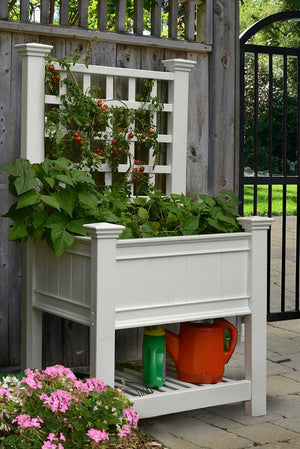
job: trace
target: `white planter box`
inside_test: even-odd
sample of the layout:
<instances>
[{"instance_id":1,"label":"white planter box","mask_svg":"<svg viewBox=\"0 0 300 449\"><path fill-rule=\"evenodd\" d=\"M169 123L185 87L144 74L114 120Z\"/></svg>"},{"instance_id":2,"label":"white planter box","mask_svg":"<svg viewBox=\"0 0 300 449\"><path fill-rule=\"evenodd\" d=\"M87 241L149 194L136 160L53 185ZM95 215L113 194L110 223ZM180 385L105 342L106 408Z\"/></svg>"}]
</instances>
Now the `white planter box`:
<instances>
[{"instance_id":1,"label":"white planter box","mask_svg":"<svg viewBox=\"0 0 300 449\"><path fill-rule=\"evenodd\" d=\"M91 238L78 237L75 244L56 263L54 253L44 244L28 245L27 254L26 318L25 359L26 366L41 368L42 310L50 313L90 326L90 352L91 375L101 378L108 384L114 385L114 353L115 329L131 328L160 323L164 324L198 319L245 315L245 379L238 381L227 380L215 385L198 386L181 382L175 379L168 379L166 385L151 395L131 397L140 416L145 417L239 401L246 401L246 411L254 416L266 413L266 253L267 231L273 219L254 217L239 219L246 232L239 233L145 239L117 240L122 227L104 223L85 226Z\"/></svg>"}]
</instances>

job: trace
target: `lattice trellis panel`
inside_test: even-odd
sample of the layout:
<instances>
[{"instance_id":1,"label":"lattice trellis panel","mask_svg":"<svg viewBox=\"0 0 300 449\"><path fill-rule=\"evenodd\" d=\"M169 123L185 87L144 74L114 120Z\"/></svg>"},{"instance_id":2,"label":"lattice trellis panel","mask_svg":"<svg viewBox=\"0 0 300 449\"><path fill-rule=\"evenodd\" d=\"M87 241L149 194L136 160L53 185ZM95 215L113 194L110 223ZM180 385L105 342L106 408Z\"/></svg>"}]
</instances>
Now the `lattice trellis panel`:
<instances>
[{"instance_id":1,"label":"lattice trellis panel","mask_svg":"<svg viewBox=\"0 0 300 449\"><path fill-rule=\"evenodd\" d=\"M159 144L166 144L166 163L154 165L154 156L150 149L148 156L145 171L153 182L156 174L166 175L166 193L185 193L186 185L187 118L189 74L196 62L180 59L162 61L168 72L120 68L90 65L76 64L71 68L74 74L82 77L83 92L87 91L94 81L94 76L105 80L105 91L103 100L110 105L120 105L120 99L129 109L137 109L141 107L142 103L136 100L138 80L153 80L152 97L157 96L159 83L165 81L168 85L168 99L163 108L163 112L167 113L167 132L159 134L158 139ZM45 95L45 88L43 83L45 71L45 65L44 56L50 52L53 47L34 43L16 45L17 50L25 60L23 66L22 89L22 116L23 114L22 131L23 135L21 152L23 156L34 162L39 162L44 159L44 142L45 132L44 111L45 105L59 105L61 101L58 95ZM112 181L112 173L109 165L106 161L99 170L105 173L105 184L110 185ZM116 88L122 80L126 80L123 84L128 86L123 98L116 100ZM137 146L137 138L132 138L130 144L130 151L132 158L136 158ZM129 168L129 157L124 163L119 164L119 172L126 173ZM57 63L54 68L59 71L62 80L68 75ZM65 93L66 86L61 85L59 95ZM153 111L155 123L157 119L157 112ZM30 121L30 116L36 119Z\"/></svg>"}]
</instances>

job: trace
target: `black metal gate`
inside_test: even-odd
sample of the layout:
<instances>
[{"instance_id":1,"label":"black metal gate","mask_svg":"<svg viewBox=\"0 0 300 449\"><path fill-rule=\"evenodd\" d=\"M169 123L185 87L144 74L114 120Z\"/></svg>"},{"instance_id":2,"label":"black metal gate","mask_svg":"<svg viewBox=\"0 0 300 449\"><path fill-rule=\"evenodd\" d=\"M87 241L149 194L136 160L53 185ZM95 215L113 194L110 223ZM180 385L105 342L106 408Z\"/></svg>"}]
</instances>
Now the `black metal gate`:
<instances>
[{"instance_id":1,"label":"black metal gate","mask_svg":"<svg viewBox=\"0 0 300 449\"><path fill-rule=\"evenodd\" d=\"M247 42L255 35L267 26L283 20L300 19L300 11L288 11L275 14L257 22L242 34L240 38L240 124L239 192L242 203L240 211L241 215L247 214L275 216L275 223L268 235L268 301L267 312L269 321L300 318L299 299L300 226L300 48L292 48L256 45ZM296 21L296 29L300 36L300 21Z\"/></svg>"}]
</instances>

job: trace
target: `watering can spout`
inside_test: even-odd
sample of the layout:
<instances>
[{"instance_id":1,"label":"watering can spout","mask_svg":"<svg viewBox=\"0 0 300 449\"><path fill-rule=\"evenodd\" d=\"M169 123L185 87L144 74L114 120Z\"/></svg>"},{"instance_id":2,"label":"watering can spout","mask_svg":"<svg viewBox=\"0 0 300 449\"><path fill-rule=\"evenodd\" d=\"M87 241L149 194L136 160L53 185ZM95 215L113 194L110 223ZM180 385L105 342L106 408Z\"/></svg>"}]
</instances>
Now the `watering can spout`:
<instances>
[{"instance_id":1,"label":"watering can spout","mask_svg":"<svg viewBox=\"0 0 300 449\"><path fill-rule=\"evenodd\" d=\"M179 353L179 336L172 332L166 329L165 328L166 334L166 349L168 353L176 365L177 361L178 363Z\"/></svg>"}]
</instances>

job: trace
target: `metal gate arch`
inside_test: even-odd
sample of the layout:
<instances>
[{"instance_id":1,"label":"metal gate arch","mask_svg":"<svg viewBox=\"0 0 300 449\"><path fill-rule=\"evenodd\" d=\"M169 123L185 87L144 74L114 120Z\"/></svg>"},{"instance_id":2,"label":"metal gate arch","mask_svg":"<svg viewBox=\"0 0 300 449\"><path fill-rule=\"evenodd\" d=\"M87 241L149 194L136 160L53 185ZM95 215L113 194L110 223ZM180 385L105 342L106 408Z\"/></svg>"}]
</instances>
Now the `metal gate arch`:
<instances>
[{"instance_id":1,"label":"metal gate arch","mask_svg":"<svg viewBox=\"0 0 300 449\"><path fill-rule=\"evenodd\" d=\"M248 44L249 39L268 25L281 21L293 19L300 19L300 10L295 10L276 13L257 22L241 34L240 39L240 140L239 163L239 196L242 202L240 212L243 216L244 189L246 185L253 186L253 214L257 216L258 206L258 186L267 186L268 196L268 216L272 216L272 186L277 185L282 185L282 211L281 244L281 266L279 284L280 282L280 299L279 310L272 309L272 266L272 231L269 231L268 242L268 289L267 296L268 300L267 309L268 321L300 318L299 297L299 287L300 237L300 48L291 48ZM258 160L259 140L259 84L258 79L259 59L263 55L268 58L268 146L267 150L268 168L262 174L259 170ZM287 131L288 121L287 117L288 81L288 57L296 58L297 76L297 115L296 147L295 151L297 170L292 177L288 172L288 160L287 155L288 135ZM281 176L273 171L273 146L274 122L273 118L274 92L273 62L275 58L282 58L283 78L282 120L281 124L283 133L282 145ZM286 261L287 227L287 189L288 185L295 185L297 193L297 214L295 226L295 242L293 303L287 304L287 276ZM246 118L245 109L245 94L247 86L245 80L246 70L246 55L251 55L254 63L253 76L253 132L252 136L253 144L253 165L251 174L245 172L245 122Z\"/></svg>"}]
</instances>

